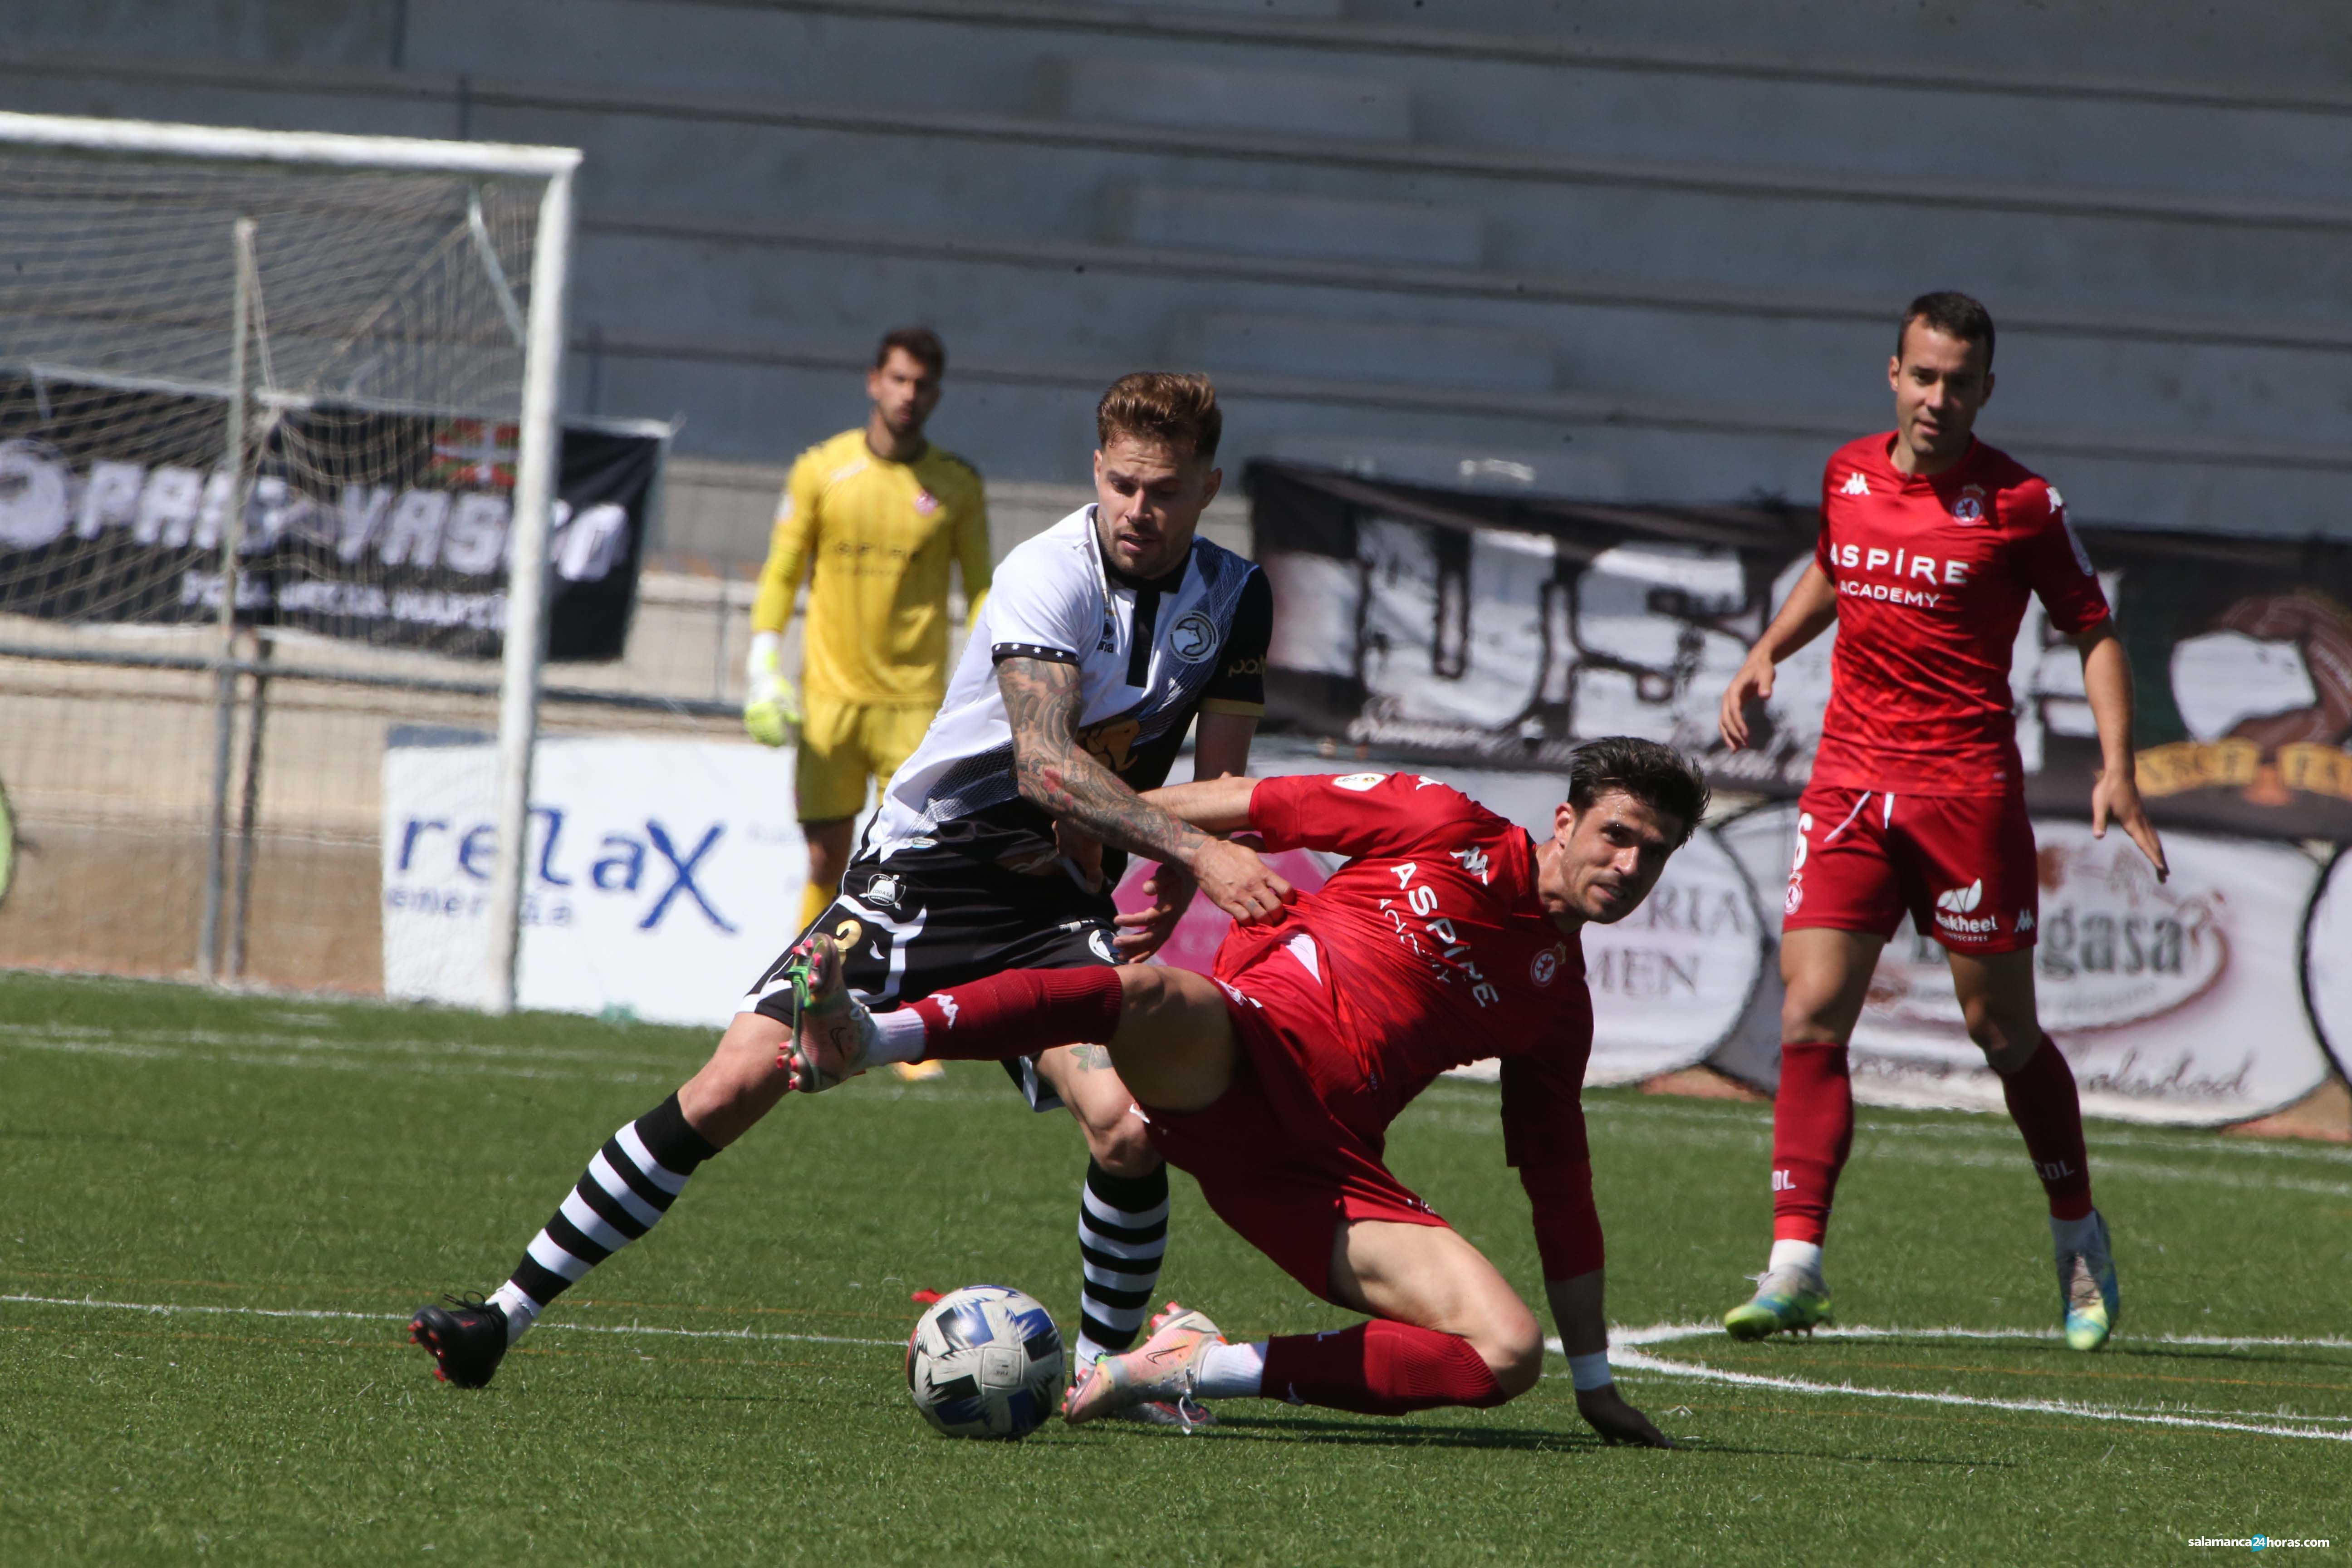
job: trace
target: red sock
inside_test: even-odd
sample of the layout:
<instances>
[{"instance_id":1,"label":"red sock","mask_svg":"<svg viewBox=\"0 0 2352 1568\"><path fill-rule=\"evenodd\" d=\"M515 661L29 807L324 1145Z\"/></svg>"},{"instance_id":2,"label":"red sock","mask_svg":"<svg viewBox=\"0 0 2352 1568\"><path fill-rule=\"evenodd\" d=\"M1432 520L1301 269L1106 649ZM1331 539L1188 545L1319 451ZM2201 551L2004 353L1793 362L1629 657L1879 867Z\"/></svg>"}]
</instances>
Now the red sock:
<instances>
[{"instance_id":1,"label":"red sock","mask_svg":"<svg viewBox=\"0 0 2352 1568\"><path fill-rule=\"evenodd\" d=\"M1459 1336L1391 1321L1374 1320L1335 1333L1278 1336L1268 1340L1262 1386L1265 1395L1360 1414L1398 1415L1447 1405L1493 1407L1507 1401L1483 1357Z\"/></svg>"},{"instance_id":2,"label":"red sock","mask_svg":"<svg viewBox=\"0 0 2352 1568\"><path fill-rule=\"evenodd\" d=\"M2084 1218L2093 1208L2084 1138L2076 1084L2068 1063L2045 1034L2036 1052L2018 1069L2001 1079L2008 1110L2021 1132L2046 1193L2053 1217L2070 1220Z\"/></svg>"},{"instance_id":3,"label":"red sock","mask_svg":"<svg viewBox=\"0 0 2352 1568\"><path fill-rule=\"evenodd\" d=\"M1847 1047L1821 1042L1783 1044L1775 1110L1773 1160L1774 1239L1822 1243L1835 1188L1852 1148L1854 1123Z\"/></svg>"},{"instance_id":4,"label":"red sock","mask_svg":"<svg viewBox=\"0 0 2352 1568\"><path fill-rule=\"evenodd\" d=\"M1109 1042L1118 1026L1122 1010L1122 989L1118 971L1108 966L1078 969L1009 971L917 1000L908 1005L925 1021L927 1056L932 1059L1010 1059L1064 1044Z\"/></svg>"}]
</instances>

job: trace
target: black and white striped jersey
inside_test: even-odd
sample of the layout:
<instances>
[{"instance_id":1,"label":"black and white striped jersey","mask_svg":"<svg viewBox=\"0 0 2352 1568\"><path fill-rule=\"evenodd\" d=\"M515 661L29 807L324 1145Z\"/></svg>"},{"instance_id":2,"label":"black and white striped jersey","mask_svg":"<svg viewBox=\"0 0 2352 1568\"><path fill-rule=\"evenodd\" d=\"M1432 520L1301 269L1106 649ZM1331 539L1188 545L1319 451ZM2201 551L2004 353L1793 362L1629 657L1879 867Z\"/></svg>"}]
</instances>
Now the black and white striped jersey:
<instances>
[{"instance_id":1,"label":"black and white striped jersey","mask_svg":"<svg viewBox=\"0 0 2352 1568\"><path fill-rule=\"evenodd\" d=\"M936 847L1023 871L1055 871L1052 819L1017 795L1013 742L995 669L1013 657L1069 663L1078 668L1081 691L1078 738L1094 756L1138 792L1162 784L1197 711L1263 713L1265 665L1272 622L1271 589L1255 563L1197 537L1182 566L1154 581L1129 580L1106 568L1091 504L1014 549L1003 562L951 679L945 702L919 748L890 780L860 859Z\"/></svg>"}]
</instances>

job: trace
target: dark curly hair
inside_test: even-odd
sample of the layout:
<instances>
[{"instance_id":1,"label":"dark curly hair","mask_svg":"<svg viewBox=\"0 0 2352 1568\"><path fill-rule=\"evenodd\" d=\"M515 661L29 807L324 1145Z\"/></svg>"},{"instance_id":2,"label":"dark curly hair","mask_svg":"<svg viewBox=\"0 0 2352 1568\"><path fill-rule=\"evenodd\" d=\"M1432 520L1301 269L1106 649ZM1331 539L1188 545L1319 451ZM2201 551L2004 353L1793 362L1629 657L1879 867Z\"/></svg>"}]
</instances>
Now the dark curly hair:
<instances>
[{"instance_id":1,"label":"dark curly hair","mask_svg":"<svg viewBox=\"0 0 2352 1568\"><path fill-rule=\"evenodd\" d=\"M1617 790L1679 820L1683 827L1675 847L1686 843L1706 815L1711 790L1701 772L1679 752L1656 742L1626 735L1598 738L1578 747L1570 755L1568 801L1577 811L1583 812L1602 794Z\"/></svg>"}]
</instances>

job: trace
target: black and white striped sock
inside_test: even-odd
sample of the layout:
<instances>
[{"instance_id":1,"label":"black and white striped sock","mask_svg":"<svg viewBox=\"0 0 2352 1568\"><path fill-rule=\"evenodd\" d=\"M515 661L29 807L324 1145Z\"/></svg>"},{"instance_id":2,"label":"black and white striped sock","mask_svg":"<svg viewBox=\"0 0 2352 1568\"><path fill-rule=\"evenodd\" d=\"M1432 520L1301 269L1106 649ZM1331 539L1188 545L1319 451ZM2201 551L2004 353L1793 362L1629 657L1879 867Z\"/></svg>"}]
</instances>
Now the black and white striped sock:
<instances>
[{"instance_id":1,"label":"black and white striped sock","mask_svg":"<svg viewBox=\"0 0 2352 1568\"><path fill-rule=\"evenodd\" d=\"M662 1218L696 1168L719 1152L687 1123L675 1093L656 1108L619 1130L601 1149L564 1202L531 1242L509 1281L490 1297L507 1313L509 1344L520 1339L547 1305L610 1255L641 1237Z\"/></svg>"},{"instance_id":2,"label":"black and white striped sock","mask_svg":"<svg viewBox=\"0 0 2352 1568\"><path fill-rule=\"evenodd\" d=\"M1081 1331L1076 1353L1081 1371L1097 1356L1129 1349L1147 1317L1166 1247L1169 1189L1164 1165L1137 1178L1115 1175L1090 1159L1083 1191L1078 1232L1083 1266Z\"/></svg>"}]
</instances>

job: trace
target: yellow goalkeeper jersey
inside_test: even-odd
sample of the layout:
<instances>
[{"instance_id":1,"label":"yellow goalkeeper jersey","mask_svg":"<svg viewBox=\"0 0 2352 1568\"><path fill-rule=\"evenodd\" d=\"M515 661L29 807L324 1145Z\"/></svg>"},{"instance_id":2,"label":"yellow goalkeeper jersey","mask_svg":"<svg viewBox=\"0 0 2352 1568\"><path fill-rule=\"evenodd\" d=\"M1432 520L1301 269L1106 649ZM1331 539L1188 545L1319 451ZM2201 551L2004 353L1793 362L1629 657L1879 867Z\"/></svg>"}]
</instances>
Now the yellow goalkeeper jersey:
<instances>
[{"instance_id":1,"label":"yellow goalkeeper jersey","mask_svg":"<svg viewBox=\"0 0 2352 1568\"><path fill-rule=\"evenodd\" d=\"M959 563L971 615L976 616L991 581L992 568L982 483L975 468L935 445L907 464L874 455L861 428L850 429L803 453L794 464L779 507L751 618L754 631L783 631L805 571L811 577L803 637L803 689L811 695L862 704L937 706L945 693L950 562Z\"/></svg>"}]
</instances>

